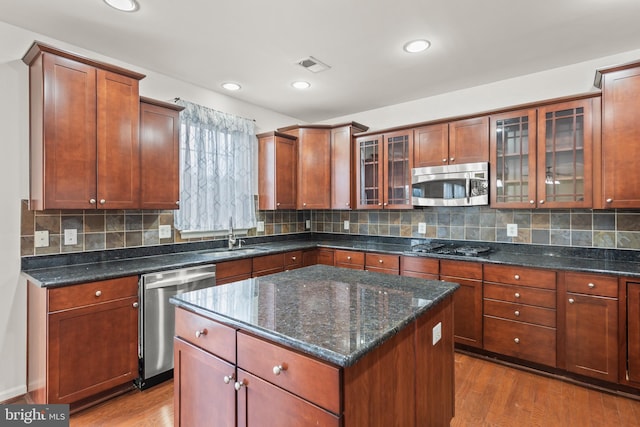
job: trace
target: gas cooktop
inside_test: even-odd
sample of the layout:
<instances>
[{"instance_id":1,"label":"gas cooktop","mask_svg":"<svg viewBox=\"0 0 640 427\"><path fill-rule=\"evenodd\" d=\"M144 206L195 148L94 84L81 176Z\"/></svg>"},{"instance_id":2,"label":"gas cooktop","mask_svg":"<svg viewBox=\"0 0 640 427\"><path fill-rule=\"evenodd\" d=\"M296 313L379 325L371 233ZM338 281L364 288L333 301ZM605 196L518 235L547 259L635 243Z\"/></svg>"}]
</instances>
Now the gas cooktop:
<instances>
[{"instance_id":1,"label":"gas cooktop","mask_svg":"<svg viewBox=\"0 0 640 427\"><path fill-rule=\"evenodd\" d=\"M419 244L413 245L408 252L419 255L435 254L448 255L473 256L479 256L491 252L491 248L484 246L458 245L430 242L432 243Z\"/></svg>"}]
</instances>

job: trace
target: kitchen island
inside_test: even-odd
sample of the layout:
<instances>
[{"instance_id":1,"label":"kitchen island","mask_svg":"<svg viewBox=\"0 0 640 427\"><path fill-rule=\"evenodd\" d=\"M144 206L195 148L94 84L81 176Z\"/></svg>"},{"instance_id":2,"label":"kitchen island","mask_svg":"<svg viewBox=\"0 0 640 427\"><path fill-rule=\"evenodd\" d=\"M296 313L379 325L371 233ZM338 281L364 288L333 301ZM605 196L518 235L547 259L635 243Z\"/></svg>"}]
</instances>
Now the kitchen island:
<instances>
[{"instance_id":1,"label":"kitchen island","mask_svg":"<svg viewBox=\"0 0 640 427\"><path fill-rule=\"evenodd\" d=\"M176 305L175 372L175 425L266 426L448 426L454 410L453 341L453 293L459 285L452 283L432 281L317 265L183 294L170 300Z\"/></svg>"}]
</instances>

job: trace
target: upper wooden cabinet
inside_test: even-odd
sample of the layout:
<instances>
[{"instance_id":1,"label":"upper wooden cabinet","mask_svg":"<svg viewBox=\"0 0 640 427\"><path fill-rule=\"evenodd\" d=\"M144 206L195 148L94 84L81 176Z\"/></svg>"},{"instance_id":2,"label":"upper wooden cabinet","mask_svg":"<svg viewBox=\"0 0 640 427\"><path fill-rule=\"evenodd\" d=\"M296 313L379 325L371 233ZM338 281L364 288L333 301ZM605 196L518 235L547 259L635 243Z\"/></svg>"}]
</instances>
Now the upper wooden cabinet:
<instances>
[{"instance_id":1,"label":"upper wooden cabinet","mask_svg":"<svg viewBox=\"0 0 640 427\"><path fill-rule=\"evenodd\" d=\"M439 166L449 164L459 164L488 161L489 157L489 121L488 116L461 120L448 123L441 123L422 127L414 129L414 167Z\"/></svg>"},{"instance_id":2,"label":"upper wooden cabinet","mask_svg":"<svg viewBox=\"0 0 640 427\"><path fill-rule=\"evenodd\" d=\"M140 208L145 209L177 209L179 205L179 135L180 127L179 112L185 107L141 97L140 101Z\"/></svg>"},{"instance_id":3,"label":"upper wooden cabinet","mask_svg":"<svg viewBox=\"0 0 640 427\"><path fill-rule=\"evenodd\" d=\"M296 137L277 132L269 132L258 135L258 182L259 210L296 209L296 170L297 158Z\"/></svg>"},{"instance_id":4,"label":"upper wooden cabinet","mask_svg":"<svg viewBox=\"0 0 640 427\"><path fill-rule=\"evenodd\" d=\"M596 160L594 185L595 189L594 208L635 208L640 207L640 154L640 122L637 117L640 106L640 62L617 67L599 70L596 75L596 86L602 87L602 137L601 146L596 151Z\"/></svg>"},{"instance_id":5,"label":"upper wooden cabinet","mask_svg":"<svg viewBox=\"0 0 640 427\"><path fill-rule=\"evenodd\" d=\"M357 123L353 122L352 123L334 126L331 130L331 209L352 209L355 205L355 182L354 165L353 134L357 132L363 132L367 130L367 127Z\"/></svg>"},{"instance_id":6,"label":"upper wooden cabinet","mask_svg":"<svg viewBox=\"0 0 640 427\"><path fill-rule=\"evenodd\" d=\"M31 184L30 208L35 210L54 209L126 209L139 207L139 99L138 82L144 75L82 57L36 42L22 59L30 68L30 152Z\"/></svg>"},{"instance_id":7,"label":"upper wooden cabinet","mask_svg":"<svg viewBox=\"0 0 640 427\"><path fill-rule=\"evenodd\" d=\"M413 165L413 130L406 130L385 134L356 137L355 151L356 168L357 209L412 209L411 198L411 169Z\"/></svg>"},{"instance_id":8,"label":"upper wooden cabinet","mask_svg":"<svg viewBox=\"0 0 640 427\"><path fill-rule=\"evenodd\" d=\"M599 99L595 97L546 105L541 107L509 112L491 116L490 158L491 188L491 206L513 208L588 208L592 206L592 188L591 183L593 142L597 134L599 106Z\"/></svg>"}]
</instances>

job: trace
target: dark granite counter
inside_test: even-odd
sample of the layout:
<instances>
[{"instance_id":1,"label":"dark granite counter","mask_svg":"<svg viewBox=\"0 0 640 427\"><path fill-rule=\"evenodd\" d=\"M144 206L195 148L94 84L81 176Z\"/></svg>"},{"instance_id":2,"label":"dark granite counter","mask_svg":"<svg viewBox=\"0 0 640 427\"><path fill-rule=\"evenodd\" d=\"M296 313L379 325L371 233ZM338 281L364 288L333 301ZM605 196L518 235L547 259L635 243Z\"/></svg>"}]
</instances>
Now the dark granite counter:
<instances>
[{"instance_id":1,"label":"dark granite counter","mask_svg":"<svg viewBox=\"0 0 640 427\"><path fill-rule=\"evenodd\" d=\"M459 284L437 281L426 281L419 279L317 265L186 293L172 298L171 302L178 306L298 350L343 367L352 365L361 357L397 333L414 320L441 302L458 288Z\"/></svg>"}]
</instances>

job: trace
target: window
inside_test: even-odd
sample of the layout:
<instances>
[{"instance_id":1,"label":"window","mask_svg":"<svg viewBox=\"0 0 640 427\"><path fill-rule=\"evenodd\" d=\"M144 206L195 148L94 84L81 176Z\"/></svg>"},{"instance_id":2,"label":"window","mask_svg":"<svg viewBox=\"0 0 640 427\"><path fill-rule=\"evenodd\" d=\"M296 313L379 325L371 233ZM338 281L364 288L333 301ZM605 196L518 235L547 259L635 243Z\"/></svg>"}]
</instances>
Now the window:
<instances>
[{"instance_id":1,"label":"window","mask_svg":"<svg viewBox=\"0 0 640 427\"><path fill-rule=\"evenodd\" d=\"M255 123L251 120L220 112L195 104L180 100L176 102L186 108L181 113L180 148L180 208L174 216L174 225L185 237L213 235L228 231L231 225L236 230L245 230L256 226L254 194L253 188L256 177L256 165L257 139L255 135Z\"/></svg>"}]
</instances>

